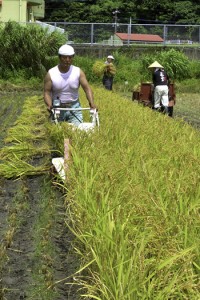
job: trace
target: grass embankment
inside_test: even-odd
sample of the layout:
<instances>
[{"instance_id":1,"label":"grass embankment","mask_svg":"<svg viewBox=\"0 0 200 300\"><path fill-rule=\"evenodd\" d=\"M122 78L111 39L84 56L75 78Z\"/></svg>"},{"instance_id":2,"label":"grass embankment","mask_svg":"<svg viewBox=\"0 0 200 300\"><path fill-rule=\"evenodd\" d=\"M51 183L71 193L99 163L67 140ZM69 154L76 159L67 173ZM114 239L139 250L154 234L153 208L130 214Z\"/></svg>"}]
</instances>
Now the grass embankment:
<instances>
[{"instance_id":1,"label":"grass embankment","mask_svg":"<svg viewBox=\"0 0 200 300\"><path fill-rule=\"evenodd\" d=\"M200 218L199 220L200 172L199 159L200 133L180 120L172 119L145 108L103 89L94 88L95 97L100 113L100 131L90 134L72 131L66 124L61 124L61 128L46 124L43 104L36 98L31 98L25 106L22 116L26 116L26 120L16 132L14 128L9 131L9 143L13 143L1 151L1 175L8 177L42 173L47 171L50 167L45 156L50 153L50 143L63 154L63 137L69 137L72 143L70 170L66 184L66 207L71 218L71 227L78 240L75 246L77 251L82 258L81 271L76 274L76 282L86 288L85 298L117 300L126 299L198 299L200 291L199 280L200 267L199 238ZM44 157L41 165L32 168L30 159L37 155ZM18 162L24 159L28 162L24 167L18 167ZM33 114L29 104L37 110L37 114ZM31 127L29 120L36 122ZM34 131L38 129L37 134L37 140ZM45 125L41 126L43 120Z\"/></svg>"}]
</instances>

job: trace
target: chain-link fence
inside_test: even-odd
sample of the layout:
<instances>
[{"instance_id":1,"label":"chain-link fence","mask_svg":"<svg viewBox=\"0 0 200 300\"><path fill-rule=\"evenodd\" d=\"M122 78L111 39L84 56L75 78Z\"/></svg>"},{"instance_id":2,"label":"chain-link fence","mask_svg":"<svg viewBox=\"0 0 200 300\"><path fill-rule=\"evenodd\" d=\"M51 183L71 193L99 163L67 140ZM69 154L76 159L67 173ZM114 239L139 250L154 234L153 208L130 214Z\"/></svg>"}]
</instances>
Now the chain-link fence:
<instances>
[{"instance_id":1,"label":"chain-link fence","mask_svg":"<svg viewBox=\"0 0 200 300\"><path fill-rule=\"evenodd\" d=\"M144 24L136 24L106 23L78 23L56 22L55 23L51 22L52 23L45 23L46 26L50 25L51 28L59 29L57 28L64 29L68 43L81 44L90 44L115 45L117 46L125 44L142 43L157 43L157 41L140 40L134 39L134 34L151 35L157 35L163 40L158 43L169 44L191 44L200 43L200 25L186 25ZM124 33L124 38L122 39L116 36L116 33Z\"/></svg>"}]
</instances>

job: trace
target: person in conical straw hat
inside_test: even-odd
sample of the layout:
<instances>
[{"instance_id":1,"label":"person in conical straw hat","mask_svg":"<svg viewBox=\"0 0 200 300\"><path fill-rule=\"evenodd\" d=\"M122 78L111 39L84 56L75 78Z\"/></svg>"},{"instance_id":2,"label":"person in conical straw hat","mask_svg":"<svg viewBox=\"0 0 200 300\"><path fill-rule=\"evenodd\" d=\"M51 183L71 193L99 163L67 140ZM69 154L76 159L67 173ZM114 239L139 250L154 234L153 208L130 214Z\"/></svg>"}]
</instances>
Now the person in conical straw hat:
<instances>
[{"instance_id":1,"label":"person in conical straw hat","mask_svg":"<svg viewBox=\"0 0 200 300\"><path fill-rule=\"evenodd\" d=\"M164 67L157 61L155 61L147 68L152 69L152 73L153 89L154 87L153 94L154 98L153 105L153 109L164 112L168 114L169 96L169 77L164 69Z\"/></svg>"}]
</instances>

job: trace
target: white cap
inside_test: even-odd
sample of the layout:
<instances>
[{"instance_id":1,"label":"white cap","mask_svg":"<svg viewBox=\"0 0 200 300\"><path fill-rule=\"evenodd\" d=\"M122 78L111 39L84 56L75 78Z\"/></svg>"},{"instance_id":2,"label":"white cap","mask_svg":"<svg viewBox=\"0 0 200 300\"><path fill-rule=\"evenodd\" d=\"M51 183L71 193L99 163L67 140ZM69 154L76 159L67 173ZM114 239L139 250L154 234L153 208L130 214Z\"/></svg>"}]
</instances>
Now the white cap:
<instances>
[{"instance_id":1,"label":"white cap","mask_svg":"<svg viewBox=\"0 0 200 300\"><path fill-rule=\"evenodd\" d=\"M61 55L71 56L75 54L74 48L72 46L68 45L64 45L60 47L58 51L58 54Z\"/></svg>"},{"instance_id":2,"label":"white cap","mask_svg":"<svg viewBox=\"0 0 200 300\"><path fill-rule=\"evenodd\" d=\"M114 60L114 57L111 55L109 55L106 57Z\"/></svg>"}]
</instances>

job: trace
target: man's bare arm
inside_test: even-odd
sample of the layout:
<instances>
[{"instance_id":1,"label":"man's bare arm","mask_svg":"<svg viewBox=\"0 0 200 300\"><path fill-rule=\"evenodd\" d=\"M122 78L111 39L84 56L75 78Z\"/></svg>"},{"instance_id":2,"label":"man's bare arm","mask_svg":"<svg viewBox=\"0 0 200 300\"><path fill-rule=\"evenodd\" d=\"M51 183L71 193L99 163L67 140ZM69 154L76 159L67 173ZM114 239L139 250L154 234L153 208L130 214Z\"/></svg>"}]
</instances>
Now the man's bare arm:
<instances>
[{"instance_id":1,"label":"man's bare arm","mask_svg":"<svg viewBox=\"0 0 200 300\"><path fill-rule=\"evenodd\" d=\"M47 73L44 80L44 101L46 104L49 111L52 107L52 97L51 95L52 83L49 73Z\"/></svg>"},{"instance_id":2,"label":"man's bare arm","mask_svg":"<svg viewBox=\"0 0 200 300\"><path fill-rule=\"evenodd\" d=\"M91 108L97 108L95 104L94 103L94 99L93 92L86 78L85 74L81 69L80 74L80 84L82 87L86 95L88 101Z\"/></svg>"}]
</instances>

